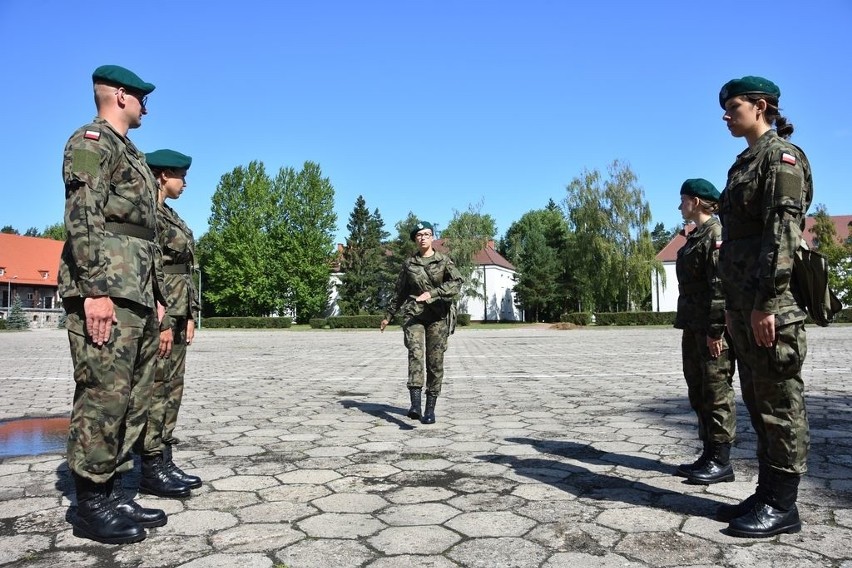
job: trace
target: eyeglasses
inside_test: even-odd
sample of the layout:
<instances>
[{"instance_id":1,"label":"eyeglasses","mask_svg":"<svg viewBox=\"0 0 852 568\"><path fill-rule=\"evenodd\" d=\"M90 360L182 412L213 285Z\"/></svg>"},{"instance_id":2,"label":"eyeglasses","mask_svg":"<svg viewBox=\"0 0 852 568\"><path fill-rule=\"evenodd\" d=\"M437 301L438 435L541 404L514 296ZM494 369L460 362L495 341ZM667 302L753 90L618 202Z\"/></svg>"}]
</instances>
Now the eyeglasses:
<instances>
[{"instance_id":1,"label":"eyeglasses","mask_svg":"<svg viewBox=\"0 0 852 568\"><path fill-rule=\"evenodd\" d=\"M122 90L127 94L132 96L138 100L143 108L147 107L148 96L135 91L130 90L122 88Z\"/></svg>"},{"instance_id":2,"label":"eyeglasses","mask_svg":"<svg viewBox=\"0 0 852 568\"><path fill-rule=\"evenodd\" d=\"M428 238L432 238L432 236L433 236L431 232L426 232L422 233L418 233L414 235L416 239Z\"/></svg>"}]
</instances>

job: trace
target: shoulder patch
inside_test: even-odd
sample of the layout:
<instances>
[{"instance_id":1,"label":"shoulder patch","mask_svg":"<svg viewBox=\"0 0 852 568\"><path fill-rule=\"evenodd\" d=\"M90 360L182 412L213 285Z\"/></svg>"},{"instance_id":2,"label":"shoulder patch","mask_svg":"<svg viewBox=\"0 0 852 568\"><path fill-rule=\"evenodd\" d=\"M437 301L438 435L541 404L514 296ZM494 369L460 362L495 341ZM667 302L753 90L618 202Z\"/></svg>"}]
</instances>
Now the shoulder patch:
<instances>
[{"instance_id":1,"label":"shoulder patch","mask_svg":"<svg viewBox=\"0 0 852 568\"><path fill-rule=\"evenodd\" d=\"M786 163L792 165L796 165L796 157L791 154L784 152L781 156L781 162Z\"/></svg>"},{"instance_id":2,"label":"shoulder patch","mask_svg":"<svg viewBox=\"0 0 852 568\"><path fill-rule=\"evenodd\" d=\"M98 131L90 130L86 130L84 133L84 138L97 141L99 140L101 133Z\"/></svg>"},{"instance_id":3,"label":"shoulder patch","mask_svg":"<svg viewBox=\"0 0 852 568\"><path fill-rule=\"evenodd\" d=\"M100 164L100 156L94 151L82 148L77 148L73 150L72 156L71 167L72 171L77 172L85 173L95 177L99 176Z\"/></svg>"}]
</instances>

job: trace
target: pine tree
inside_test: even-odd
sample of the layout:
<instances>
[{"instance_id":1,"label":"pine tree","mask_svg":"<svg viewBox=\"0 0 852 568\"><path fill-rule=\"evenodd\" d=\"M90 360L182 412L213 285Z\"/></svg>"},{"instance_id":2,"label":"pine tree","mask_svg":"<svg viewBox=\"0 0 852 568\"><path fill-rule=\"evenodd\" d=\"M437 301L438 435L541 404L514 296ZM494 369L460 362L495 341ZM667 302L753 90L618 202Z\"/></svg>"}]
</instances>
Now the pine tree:
<instances>
[{"instance_id":1,"label":"pine tree","mask_svg":"<svg viewBox=\"0 0 852 568\"><path fill-rule=\"evenodd\" d=\"M25 314L22 303L18 295L15 294L8 320L6 324L7 329L28 330L29 328L29 323Z\"/></svg>"},{"instance_id":2,"label":"pine tree","mask_svg":"<svg viewBox=\"0 0 852 568\"><path fill-rule=\"evenodd\" d=\"M386 280L383 276L384 241L389 235L384 229L384 223L377 208L371 215L363 197L359 194L347 225L349 232L343 254L341 265L343 273L338 303L343 314L350 315L378 313L382 309L387 292Z\"/></svg>"}]
</instances>

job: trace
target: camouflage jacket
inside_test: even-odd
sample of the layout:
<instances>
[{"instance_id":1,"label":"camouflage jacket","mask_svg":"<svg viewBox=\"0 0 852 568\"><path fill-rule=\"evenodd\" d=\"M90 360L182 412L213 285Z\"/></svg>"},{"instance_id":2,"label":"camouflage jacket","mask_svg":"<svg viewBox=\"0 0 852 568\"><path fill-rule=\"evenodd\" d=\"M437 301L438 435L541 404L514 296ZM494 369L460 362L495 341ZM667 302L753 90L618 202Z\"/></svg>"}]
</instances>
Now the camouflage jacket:
<instances>
[{"instance_id":1,"label":"camouflage jacket","mask_svg":"<svg viewBox=\"0 0 852 568\"><path fill-rule=\"evenodd\" d=\"M200 309L200 302L193 278L193 271L195 264L195 243L192 231L173 209L164 203L158 205L157 223L159 243L162 251L165 276L165 295L167 303L168 314L173 317L183 317L197 321Z\"/></svg>"},{"instance_id":2,"label":"camouflage jacket","mask_svg":"<svg viewBox=\"0 0 852 568\"><path fill-rule=\"evenodd\" d=\"M156 182L141 153L130 140L116 132L108 122L100 117L72 134L65 147L62 173L65 186L65 223L67 238L61 255L59 275L59 293L63 298L105 296L124 299L155 309L155 300L165 304L161 255L156 240ZM149 234L145 236L129 236L126 229Z\"/></svg>"},{"instance_id":3,"label":"camouflage jacket","mask_svg":"<svg viewBox=\"0 0 852 568\"><path fill-rule=\"evenodd\" d=\"M447 317L454 301L460 292L463 281L461 274L447 255L435 251L431 257L422 257L418 252L405 260L397 281L394 295L387 306L386 319L391 320L397 312L401 311L404 321L416 316L420 320L432 322ZM427 302L415 302L416 297L427 290L432 296Z\"/></svg>"},{"instance_id":4,"label":"camouflage jacket","mask_svg":"<svg viewBox=\"0 0 852 568\"><path fill-rule=\"evenodd\" d=\"M719 247L721 243L721 225L716 217L712 217L688 235L686 242L677 253L676 269L679 291L675 327L704 333L716 339L723 336L725 325L725 305L721 281L718 275L718 265Z\"/></svg>"},{"instance_id":5,"label":"camouflage jacket","mask_svg":"<svg viewBox=\"0 0 852 568\"><path fill-rule=\"evenodd\" d=\"M770 130L739 156L729 171L726 187L721 196L720 215L723 227L723 243L720 253L720 270L727 309L760 311L776 315L776 326L805 320L806 314L796 303L791 288L791 279L794 253L800 245L807 211L813 199L813 189L810 165L802 150L778 136L774 130Z\"/></svg>"}]
</instances>

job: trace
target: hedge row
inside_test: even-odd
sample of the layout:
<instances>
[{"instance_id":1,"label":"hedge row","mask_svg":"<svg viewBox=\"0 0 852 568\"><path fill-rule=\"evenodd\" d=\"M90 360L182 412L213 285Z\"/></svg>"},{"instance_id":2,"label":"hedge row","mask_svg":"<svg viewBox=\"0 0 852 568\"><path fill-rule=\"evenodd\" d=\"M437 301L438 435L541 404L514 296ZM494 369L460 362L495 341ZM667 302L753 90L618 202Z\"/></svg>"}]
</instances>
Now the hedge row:
<instances>
[{"instance_id":1,"label":"hedge row","mask_svg":"<svg viewBox=\"0 0 852 568\"><path fill-rule=\"evenodd\" d=\"M6 328L6 320L4 319L0 319L0 330L5 330Z\"/></svg>"},{"instance_id":2,"label":"hedge row","mask_svg":"<svg viewBox=\"0 0 852 568\"><path fill-rule=\"evenodd\" d=\"M204 328L237 328L260 329L275 329L290 328L292 324L292 319L288 317L208 317L203 319L203 324Z\"/></svg>"},{"instance_id":3,"label":"hedge row","mask_svg":"<svg viewBox=\"0 0 852 568\"><path fill-rule=\"evenodd\" d=\"M471 322L471 318L470 314L465 314L459 313L461 314L457 314L457 325L460 326L469 326Z\"/></svg>"},{"instance_id":4,"label":"hedge row","mask_svg":"<svg viewBox=\"0 0 852 568\"><path fill-rule=\"evenodd\" d=\"M560 315L560 321L570 323L581 326L587 326L591 324L593 318L593 314L586 312L578 312L576 313L568 313Z\"/></svg>"}]
</instances>

